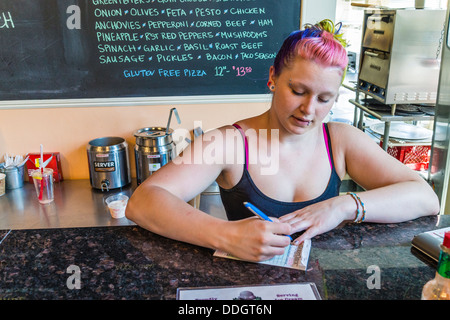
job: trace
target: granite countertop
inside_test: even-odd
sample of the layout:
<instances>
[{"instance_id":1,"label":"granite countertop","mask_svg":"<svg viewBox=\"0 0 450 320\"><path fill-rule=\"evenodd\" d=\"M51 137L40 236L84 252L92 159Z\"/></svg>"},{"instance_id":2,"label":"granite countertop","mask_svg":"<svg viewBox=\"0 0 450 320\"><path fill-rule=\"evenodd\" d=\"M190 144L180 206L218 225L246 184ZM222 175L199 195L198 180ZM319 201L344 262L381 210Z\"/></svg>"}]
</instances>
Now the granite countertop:
<instances>
[{"instance_id":1,"label":"granite countertop","mask_svg":"<svg viewBox=\"0 0 450 320\"><path fill-rule=\"evenodd\" d=\"M322 299L419 299L423 285L435 275L435 265L411 253L411 241L414 236L422 232L450 226L450 216L432 216L397 224L372 224L368 223L345 225L313 239L307 272L303 271L254 263L226 259L212 256L212 250L175 241L154 234L135 225L38 229L0 230L0 299L148 299L165 300L176 299L177 288L189 287L249 285L312 282L316 284ZM368 285L374 266L380 270L380 287L370 289ZM70 280L74 269L79 270L80 286L69 290Z\"/></svg>"},{"instance_id":2,"label":"granite countertop","mask_svg":"<svg viewBox=\"0 0 450 320\"><path fill-rule=\"evenodd\" d=\"M313 239L308 268L304 271L215 257L212 250L168 239L145 230L125 218L112 219L104 203L104 199L111 194L121 193L131 195L136 186L135 180L131 185L104 193L91 188L88 180L69 180L55 185L55 202L45 206L38 203L32 184L25 184L23 188L8 191L0 200L0 299L83 299L126 299L176 300L177 289L182 287L239 286L310 282L315 283L322 299L420 299L422 286L435 275L435 263L411 251L411 240L419 233L450 226L450 216L432 216L397 224L373 224L367 223L345 225ZM225 217L219 195L212 193L203 194L199 209L217 217ZM375 270L379 270L380 287L370 289L370 277ZM80 280L79 287L73 285L74 272L79 272Z\"/></svg>"}]
</instances>

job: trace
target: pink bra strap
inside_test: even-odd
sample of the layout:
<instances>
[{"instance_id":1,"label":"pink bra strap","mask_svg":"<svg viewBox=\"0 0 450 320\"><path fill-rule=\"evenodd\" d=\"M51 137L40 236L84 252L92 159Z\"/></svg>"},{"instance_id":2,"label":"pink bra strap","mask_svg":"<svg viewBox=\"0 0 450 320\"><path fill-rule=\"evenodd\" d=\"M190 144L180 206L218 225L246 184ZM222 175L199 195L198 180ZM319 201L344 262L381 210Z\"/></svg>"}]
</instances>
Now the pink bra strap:
<instances>
[{"instance_id":1,"label":"pink bra strap","mask_svg":"<svg viewBox=\"0 0 450 320\"><path fill-rule=\"evenodd\" d=\"M327 151L329 161L331 169L333 168L333 166L331 158L329 146L328 135L326 128L326 124L324 122L323 124L323 131L324 139Z\"/></svg>"},{"instance_id":2,"label":"pink bra strap","mask_svg":"<svg viewBox=\"0 0 450 320\"><path fill-rule=\"evenodd\" d=\"M248 143L247 138L242 128L237 124L233 124L233 126L239 130L244 139L245 151L245 167L247 171L248 169Z\"/></svg>"}]
</instances>

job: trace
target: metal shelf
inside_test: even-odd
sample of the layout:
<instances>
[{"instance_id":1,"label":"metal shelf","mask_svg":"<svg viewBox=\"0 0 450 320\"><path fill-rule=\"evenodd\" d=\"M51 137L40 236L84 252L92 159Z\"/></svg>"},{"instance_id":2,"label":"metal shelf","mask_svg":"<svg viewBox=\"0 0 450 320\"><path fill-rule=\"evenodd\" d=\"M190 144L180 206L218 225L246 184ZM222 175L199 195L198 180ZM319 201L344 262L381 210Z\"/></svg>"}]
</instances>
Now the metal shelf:
<instances>
[{"instance_id":1,"label":"metal shelf","mask_svg":"<svg viewBox=\"0 0 450 320\"><path fill-rule=\"evenodd\" d=\"M409 116L403 115L395 115L390 114L392 113L375 111L368 108L352 99L348 101L365 112L371 115L377 119L381 121L387 122L396 121L424 121L433 120L435 116L427 115L407 115Z\"/></svg>"},{"instance_id":2,"label":"metal shelf","mask_svg":"<svg viewBox=\"0 0 450 320\"><path fill-rule=\"evenodd\" d=\"M358 127L359 129L363 130L363 121L364 113L366 113L383 122L384 122L384 133L382 137L383 145L382 143L382 147L386 152L388 147L389 143L390 126L392 121L432 121L434 118L434 116L422 114L416 115L395 115L395 105L391 106L391 112L386 112L374 111L363 105L359 101L359 94L363 94L367 96L366 93L357 89L356 86L352 86L348 84L343 84L342 86L354 92L356 96L356 99L349 99L349 102L355 106L354 122L354 126ZM358 121L357 109L360 109L359 119Z\"/></svg>"}]
</instances>

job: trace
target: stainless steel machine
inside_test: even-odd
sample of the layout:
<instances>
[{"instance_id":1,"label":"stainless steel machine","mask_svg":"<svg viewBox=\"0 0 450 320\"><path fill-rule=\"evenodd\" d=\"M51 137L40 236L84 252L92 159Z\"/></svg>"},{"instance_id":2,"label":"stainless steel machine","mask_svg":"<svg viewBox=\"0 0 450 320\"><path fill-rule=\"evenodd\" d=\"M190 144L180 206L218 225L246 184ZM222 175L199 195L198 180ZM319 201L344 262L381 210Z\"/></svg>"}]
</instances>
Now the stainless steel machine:
<instances>
[{"instance_id":1,"label":"stainless steel machine","mask_svg":"<svg viewBox=\"0 0 450 320\"><path fill-rule=\"evenodd\" d=\"M142 182L156 171L171 161L177 156L176 147L172 136L174 132L170 127L172 115L174 113L179 125L181 121L176 108L171 108L168 120L166 127L148 127L137 130L134 134L136 138L135 153L135 158L137 182L139 186Z\"/></svg>"},{"instance_id":2,"label":"stainless steel machine","mask_svg":"<svg viewBox=\"0 0 450 320\"><path fill-rule=\"evenodd\" d=\"M439 198L441 203L441 213L450 214L450 197L449 193L450 167L449 146L450 148L450 39L449 30L450 0L448 6L446 15L445 34L442 45L442 55L438 89L438 93L435 110L434 131L429 171L430 175L430 179Z\"/></svg>"},{"instance_id":3,"label":"stainless steel machine","mask_svg":"<svg viewBox=\"0 0 450 320\"><path fill-rule=\"evenodd\" d=\"M131 183L130 167L129 163L128 146L127 142L122 137L102 137L90 141L87 146L87 152L89 167L90 182L92 187L104 191L123 187Z\"/></svg>"},{"instance_id":4,"label":"stainless steel machine","mask_svg":"<svg viewBox=\"0 0 450 320\"><path fill-rule=\"evenodd\" d=\"M148 127L137 130L134 134L136 138L135 153L135 158L137 182L138 186L147 178L164 165L173 160L176 155L176 148L172 138L173 130L169 128L157 127Z\"/></svg>"},{"instance_id":5,"label":"stainless steel machine","mask_svg":"<svg viewBox=\"0 0 450 320\"><path fill-rule=\"evenodd\" d=\"M445 10L438 9L434 10L399 9L375 9L373 10L365 10L362 33L362 45L360 55L360 61L358 81L359 90L387 105L421 103L432 104L436 102L439 73L440 48L445 20Z\"/></svg>"}]
</instances>

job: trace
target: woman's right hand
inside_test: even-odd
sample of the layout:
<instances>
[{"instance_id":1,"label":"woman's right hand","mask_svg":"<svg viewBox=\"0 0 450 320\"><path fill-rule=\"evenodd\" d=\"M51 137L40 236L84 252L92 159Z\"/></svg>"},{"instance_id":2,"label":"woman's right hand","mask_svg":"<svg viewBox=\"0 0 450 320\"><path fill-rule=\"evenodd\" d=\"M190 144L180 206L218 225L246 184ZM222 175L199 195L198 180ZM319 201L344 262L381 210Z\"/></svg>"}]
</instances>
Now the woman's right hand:
<instances>
[{"instance_id":1,"label":"woman's right hand","mask_svg":"<svg viewBox=\"0 0 450 320\"><path fill-rule=\"evenodd\" d=\"M264 221L256 217L249 218L230 222L225 236L226 243L224 251L238 258L249 261L262 261L267 260L276 255L280 255L284 254L285 249L290 243L290 238L286 236L291 234L292 227L287 223L281 223L274 219L273 222Z\"/></svg>"}]
</instances>

